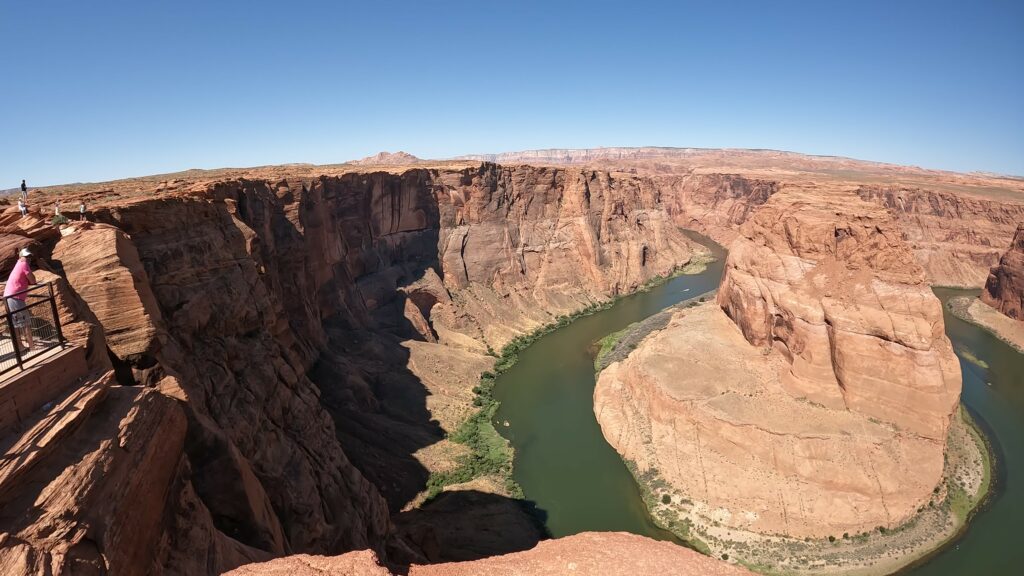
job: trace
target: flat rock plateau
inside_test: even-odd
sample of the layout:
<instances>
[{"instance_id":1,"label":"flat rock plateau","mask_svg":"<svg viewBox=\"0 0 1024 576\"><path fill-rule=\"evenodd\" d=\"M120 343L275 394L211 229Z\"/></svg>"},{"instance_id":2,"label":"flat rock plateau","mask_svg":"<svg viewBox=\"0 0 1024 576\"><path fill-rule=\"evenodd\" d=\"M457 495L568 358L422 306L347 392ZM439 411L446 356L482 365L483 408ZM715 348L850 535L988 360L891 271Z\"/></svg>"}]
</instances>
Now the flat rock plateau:
<instances>
[{"instance_id":1,"label":"flat rock plateau","mask_svg":"<svg viewBox=\"0 0 1024 576\"><path fill-rule=\"evenodd\" d=\"M6 456L0 465L0 572L7 574L218 574L248 564L296 554L338 557L313 561L304 555L266 568L298 572L321 563L359 562L364 573L460 574L472 569L507 574L557 574L562 557L600 574L585 558L614 551L618 567L644 560L671 573L743 573L730 564L633 536L588 535L539 544L545 532L507 481L508 470L484 470L464 482L439 486L432 480L467 463L472 447L449 437L477 411L475 387L505 345L534 330L637 289L704 253L679 230L692 227L724 243L739 242L720 296L725 312L700 312L744 363L724 367L737 377L714 411L711 390L694 391L695 417L726 431L729 420L772 428L771 411L749 414L751 394L771 395L800 412L787 439L807 457L836 446L873 468L853 474L827 457L802 459L780 450L777 463L757 468L775 488L780 469L807 479L794 493L809 509L773 496L745 529L813 534L838 531L839 523L894 525L911 516L943 478L942 449L958 426L955 409L959 386L927 283L981 288L1024 218L1024 181L768 151L663 149L602 149L586 151L542 151L446 161L421 160L403 153L377 155L356 163L211 170L30 190L28 217L21 218L10 197L0 213L0 263L6 274L21 246L34 248L39 280L53 282L65 337L84 349L89 375L0 435ZM834 203L857 203L859 215L840 226L821 215L781 236L769 213L797 199L826 214ZM90 221L56 226L50 221L57 198L68 210L85 201ZM863 289L826 298L820 280L848 277ZM886 391L874 369L914 376L896 395ZM678 438L664 445L683 459L692 439ZM725 507L749 498L715 489ZM726 451L729 437L700 437ZM762 256L780 265L778 271L758 267ZM838 516L826 519L820 509L834 503ZM877 353L887 361L870 365L863 358ZM903 473L910 463L921 466L920 476ZM814 467L830 471L814 483Z\"/></svg>"}]
</instances>

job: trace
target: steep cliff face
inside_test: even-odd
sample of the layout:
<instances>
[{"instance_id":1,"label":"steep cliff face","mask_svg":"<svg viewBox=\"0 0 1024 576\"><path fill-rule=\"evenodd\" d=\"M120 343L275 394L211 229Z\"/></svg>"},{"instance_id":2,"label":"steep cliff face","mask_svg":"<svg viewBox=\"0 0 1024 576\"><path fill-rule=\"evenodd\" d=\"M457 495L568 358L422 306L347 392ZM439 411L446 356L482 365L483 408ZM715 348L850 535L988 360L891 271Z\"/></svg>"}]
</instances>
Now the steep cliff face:
<instances>
[{"instance_id":1,"label":"steep cliff face","mask_svg":"<svg viewBox=\"0 0 1024 576\"><path fill-rule=\"evenodd\" d=\"M739 228L755 210L780 189L780 184L773 180L746 177L735 174L695 174L682 177L656 177L655 181L670 207L670 212L680 225L698 230L727 245L735 238Z\"/></svg>"},{"instance_id":2,"label":"steep cliff face","mask_svg":"<svg viewBox=\"0 0 1024 576\"><path fill-rule=\"evenodd\" d=\"M1010 246L1002 256L997 265L992 268L986 281L984 290L981 295L982 301L1011 318L1018 320L1024 320L1024 222L1016 230Z\"/></svg>"},{"instance_id":3,"label":"steep cliff face","mask_svg":"<svg viewBox=\"0 0 1024 576\"><path fill-rule=\"evenodd\" d=\"M902 524L926 505L942 478L947 435L960 393L960 367L944 334L941 308L885 209L852 196L828 196L790 189L774 195L746 221L731 248L717 303L679 311L666 329L648 337L624 360L602 371L595 392L595 411L607 440L645 475L654 475L670 485L697 530L721 544L738 538L727 530L816 538Z\"/></svg>"},{"instance_id":4,"label":"steep cliff face","mask_svg":"<svg viewBox=\"0 0 1024 576\"><path fill-rule=\"evenodd\" d=\"M1002 251L1009 243L1018 225L1024 221L1024 202L1011 200L1001 201L935 190L897 186L860 186L857 192L861 198L883 205L893 213L907 243L932 284L948 286L979 287L983 285L989 270L998 260Z\"/></svg>"},{"instance_id":5,"label":"steep cliff face","mask_svg":"<svg viewBox=\"0 0 1024 576\"><path fill-rule=\"evenodd\" d=\"M616 178L601 172L484 165L464 170L415 169L401 173L357 173L311 178L245 179L175 184L175 190L92 207L95 224L67 231L53 249L52 266L63 274L83 313L105 330L92 352L116 372L118 401L103 404L109 426L91 418L77 424L83 447L128 435L138 444L136 465L110 451L129 483L147 486L144 493L128 492L110 509L89 504L104 494L90 480L94 460L66 461L68 475L55 460L35 482L69 498L54 514L26 516L0 525L7 537L0 542L0 565L41 566L55 557L68 564L84 553L89 565L120 573L215 573L247 561L296 552L329 553L370 547L383 555L405 548L393 538L389 518L422 490L444 436L470 412L475 377L492 362L483 352L573 309L632 289L688 260L692 247L671 222L656 194L634 178ZM131 521L138 538L121 538L84 524L117 526L136 505L154 512ZM68 553L69 538L48 538L55 518L63 519L62 535L81 527L89 543ZM3 493L24 494L24 488L4 485Z\"/></svg>"}]
</instances>

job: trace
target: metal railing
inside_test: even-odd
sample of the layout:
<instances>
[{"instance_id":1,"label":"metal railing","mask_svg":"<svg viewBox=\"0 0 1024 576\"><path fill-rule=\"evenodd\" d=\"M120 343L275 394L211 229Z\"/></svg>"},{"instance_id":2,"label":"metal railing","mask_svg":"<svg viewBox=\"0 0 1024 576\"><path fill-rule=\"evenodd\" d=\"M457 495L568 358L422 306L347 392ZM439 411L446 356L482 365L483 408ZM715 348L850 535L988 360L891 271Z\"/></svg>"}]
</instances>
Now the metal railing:
<instances>
[{"instance_id":1,"label":"metal railing","mask_svg":"<svg viewBox=\"0 0 1024 576\"><path fill-rule=\"evenodd\" d=\"M54 348L61 347L65 345L52 284L48 282L44 284L37 284L2 299L3 318L0 322L0 376L14 369L23 370L28 361Z\"/></svg>"}]
</instances>

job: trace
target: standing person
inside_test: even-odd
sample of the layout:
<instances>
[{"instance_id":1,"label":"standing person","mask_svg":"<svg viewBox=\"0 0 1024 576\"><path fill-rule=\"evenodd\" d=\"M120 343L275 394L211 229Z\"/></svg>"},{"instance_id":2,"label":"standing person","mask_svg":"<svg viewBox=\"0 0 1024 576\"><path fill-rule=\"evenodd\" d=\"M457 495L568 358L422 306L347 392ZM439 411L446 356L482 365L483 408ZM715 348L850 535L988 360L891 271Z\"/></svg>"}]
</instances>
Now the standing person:
<instances>
[{"instance_id":1,"label":"standing person","mask_svg":"<svg viewBox=\"0 0 1024 576\"><path fill-rule=\"evenodd\" d=\"M28 213L28 208L23 199L19 198L18 203L18 208L21 214L22 218L26 217Z\"/></svg>"},{"instance_id":2,"label":"standing person","mask_svg":"<svg viewBox=\"0 0 1024 576\"><path fill-rule=\"evenodd\" d=\"M61 214L61 202L59 199L57 201L56 199L54 211L55 216L60 216Z\"/></svg>"},{"instance_id":3,"label":"standing person","mask_svg":"<svg viewBox=\"0 0 1024 576\"><path fill-rule=\"evenodd\" d=\"M80 214L80 221L85 221L86 219L86 206L84 200L82 200L80 204L79 210Z\"/></svg>"},{"instance_id":4,"label":"standing person","mask_svg":"<svg viewBox=\"0 0 1024 576\"><path fill-rule=\"evenodd\" d=\"M9 276L3 293L8 311L12 314L12 321L14 325L16 334L11 336L16 339L17 346L23 346L26 351L30 351L33 346L33 337L31 329L31 313L26 309L26 292L30 285L36 284L36 280L30 266L29 259L32 255L28 248L22 248L19 253L19 258Z\"/></svg>"},{"instance_id":5,"label":"standing person","mask_svg":"<svg viewBox=\"0 0 1024 576\"><path fill-rule=\"evenodd\" d=\"M25 179L24 178L21 182L21 186L20 187L21 191L21 195L24 200L27 201L27 188Z\"/></svg>"}]
</instances>

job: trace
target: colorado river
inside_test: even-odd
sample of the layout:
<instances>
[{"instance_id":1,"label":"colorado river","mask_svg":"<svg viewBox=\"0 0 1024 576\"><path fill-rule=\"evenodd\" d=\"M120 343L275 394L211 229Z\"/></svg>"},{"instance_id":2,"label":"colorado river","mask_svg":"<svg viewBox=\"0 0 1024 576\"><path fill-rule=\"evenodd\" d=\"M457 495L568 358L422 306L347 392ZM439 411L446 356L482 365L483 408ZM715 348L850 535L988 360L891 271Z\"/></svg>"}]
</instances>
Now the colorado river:
<instances>
[{"instance_id":1,"label":"colorado river","mask_svg":"<svg viewBox=\"0 0 1024 576\"><path fill-rule=\"evenodd\" d=\"M672 541L674 537L651 522L635 481L618 454L605 441L593 412L595 341L674 304L718 287L726 256L722 247L697 234L691 237L710 247L717 261L700 274L677 277L653 289L624 298L610 308L579 320L542 338L520 353L518 363L498 377L494 395L502 403L495 420L498 429L515 447L514 476L528 498L547 514L547 526L554 538L586 531L624 531ZM1010 574L1024 564L1024 546L1019 545L1018 527L1024 511L1024 357L983 330L946 314L945 319L948 333L960 357L964 375L963 400L989 434L999 460L997 494L959 540L921 566L906 571L913 575ZM942 302L964 291L935 289ZM966 361L971 356L988 365Z\"/></svg>"}]
</instances>

